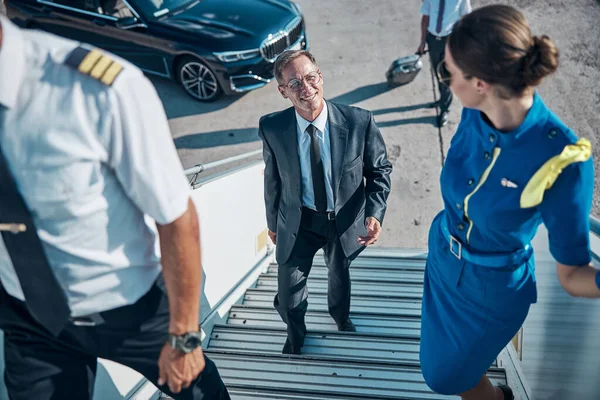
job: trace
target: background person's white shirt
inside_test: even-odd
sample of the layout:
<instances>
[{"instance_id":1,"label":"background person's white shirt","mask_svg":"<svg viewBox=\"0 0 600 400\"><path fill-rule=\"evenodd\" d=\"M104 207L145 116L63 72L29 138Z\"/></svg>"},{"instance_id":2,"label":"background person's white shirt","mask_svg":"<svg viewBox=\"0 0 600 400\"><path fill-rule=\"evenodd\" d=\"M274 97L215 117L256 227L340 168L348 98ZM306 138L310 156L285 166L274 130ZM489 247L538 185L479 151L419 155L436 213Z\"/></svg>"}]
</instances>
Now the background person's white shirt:
<instances>
[{"instance_id":1,"label":"background person's white shirt","mask_svg":"<svg viewBox=\"0 0 600 400\"><path fill-rule=\"evenodd\" d=\"M441 28L439 33L436 32L438 17L440 9L440 0L423 0L423 1L420 11L422 15L430 16L428 31L433 35L442 37L450 35L453 26L461 17L471 12L472 9L470 0L444 0L445 4Z\"/></svg>"}]
</instances>

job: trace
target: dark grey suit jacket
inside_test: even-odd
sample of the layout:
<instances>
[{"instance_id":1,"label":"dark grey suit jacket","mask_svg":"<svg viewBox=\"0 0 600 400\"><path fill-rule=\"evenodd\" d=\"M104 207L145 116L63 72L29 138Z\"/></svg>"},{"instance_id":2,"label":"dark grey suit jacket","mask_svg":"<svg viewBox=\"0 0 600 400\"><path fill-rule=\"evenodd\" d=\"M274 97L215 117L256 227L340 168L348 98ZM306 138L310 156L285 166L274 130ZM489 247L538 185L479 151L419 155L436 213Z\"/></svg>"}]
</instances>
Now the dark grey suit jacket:
<instances>
[{"instance_id":1,"label":"dark grey suit jacket","mask_svg":"<svg viewBox=\"0 0 600 400\"><path fill-rule=\"evenodd\" d=\"M359 108L326 102L331 146L332 176L337 231L345 254L350 259L355 258L363 248L357 241L358 236L366 234L365 217L374 216L382 223L386 209L386 203L390 190L390 174L393 168L387 158L385 144L370 112ZM289 258L299 229L302 207L302 183L297 135L297 124L294 107L261 117L259 125L259 136L263 142L263 156L265 163L264 184L267 224L269 230L277 233L277 246L276 259L279 264L285 263Z\"/></svg>"}]
</instances>

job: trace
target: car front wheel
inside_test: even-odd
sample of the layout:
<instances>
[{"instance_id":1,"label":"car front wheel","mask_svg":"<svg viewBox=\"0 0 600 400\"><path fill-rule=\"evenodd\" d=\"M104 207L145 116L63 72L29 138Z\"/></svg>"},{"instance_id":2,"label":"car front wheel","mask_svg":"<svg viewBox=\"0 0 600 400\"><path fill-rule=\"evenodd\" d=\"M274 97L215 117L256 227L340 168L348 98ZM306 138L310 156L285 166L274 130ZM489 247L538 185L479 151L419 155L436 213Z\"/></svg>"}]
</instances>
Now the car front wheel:
<instances>
[{"instance_id":1,"label":"car front wheel","mask_svg":"<svg viewBox=\"0 0 600 400\"><path fill-rule=\"evenodd\" d=\"M215 75L207 66L197 59L192 57L185 57L178 63L177 74L178 81L186 92L186 93L198 100L206 102L214 101L223 93Z\"/></svg>"}]
</instances>

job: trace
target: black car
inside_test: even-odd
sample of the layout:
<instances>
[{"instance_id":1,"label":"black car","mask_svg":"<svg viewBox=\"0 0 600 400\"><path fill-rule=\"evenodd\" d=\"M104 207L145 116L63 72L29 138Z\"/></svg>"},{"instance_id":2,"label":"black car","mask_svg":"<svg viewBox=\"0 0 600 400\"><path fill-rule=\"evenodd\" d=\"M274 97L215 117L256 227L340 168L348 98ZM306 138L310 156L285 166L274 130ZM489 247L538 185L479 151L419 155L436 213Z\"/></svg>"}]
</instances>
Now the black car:
<instances>
[{"instance_id":1,"label":"black car","mask_svg":"<svg viewBox=\"0 0 600 400\"><path fill-rule=\"evenodd\" d=\"M8 17L20 27L40 29L102 48L129 60L146 72L177 80L188 94L201 101L213 101L223 94L241 93L262 87L273 79L273 61L285 49L306 49L308 45L303 17L298 5L288 0L6 0Z\"/></svg>"}]
</instances>

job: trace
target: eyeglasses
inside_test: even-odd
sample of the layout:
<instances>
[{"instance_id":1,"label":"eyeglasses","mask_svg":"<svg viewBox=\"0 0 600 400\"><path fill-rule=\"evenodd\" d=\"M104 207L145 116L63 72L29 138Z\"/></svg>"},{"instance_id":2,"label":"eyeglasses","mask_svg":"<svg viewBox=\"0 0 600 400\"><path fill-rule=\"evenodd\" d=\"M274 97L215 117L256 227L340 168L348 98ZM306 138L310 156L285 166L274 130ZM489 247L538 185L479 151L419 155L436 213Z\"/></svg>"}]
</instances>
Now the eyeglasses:
<instances>
[{"instance_id":1,"label":"eyeglasses","mask_svg":"<svg viewBox=\"0 0 600 400\"><path fill-rule=\"evenodd\" d=\"M446 62L447 61L443 60L438 63L436 70L437 76L440 82L447 86L450 86L451 84L452 79L452 75L447 68ZM464 79L468 80L472 78L472 76L470 75L465 75L467 74L463 75Z\"/></svg>"},{"instance_id":2,"label":"eyeglasses","mask_svg":"<svg viewBox=\"0 0 600 400\"><path fill-rule=\"evenodd\" d=\"M282 87L286 87L290 90L295 92L299 91L302 87L303 80L304 82L305 80L307 84L313 86L318 84L322 81L321 71L317 70L309 73L300 79L292 79L285 84L278 86Z\"/></svg>"}]
</instances>

